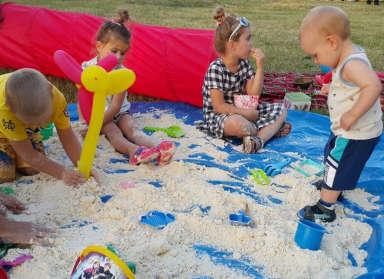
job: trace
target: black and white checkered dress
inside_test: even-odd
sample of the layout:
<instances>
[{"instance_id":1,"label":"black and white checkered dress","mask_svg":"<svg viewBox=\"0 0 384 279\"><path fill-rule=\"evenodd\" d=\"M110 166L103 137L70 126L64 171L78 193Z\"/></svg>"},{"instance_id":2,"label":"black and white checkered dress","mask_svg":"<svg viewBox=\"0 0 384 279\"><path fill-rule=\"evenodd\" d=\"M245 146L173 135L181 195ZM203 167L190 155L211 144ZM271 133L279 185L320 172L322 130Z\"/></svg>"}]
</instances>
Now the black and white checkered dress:
<instances>
[{"instance_id":1,"label":"black and white checkered dress","mask_svg":"<svg viewBox=\"0 0 384 279\"><path fill-rule=\"evenodd\" d=\"M197 128L207 133L211 136L219 138L223 138L224 124L225 119L231 115L216 113L213 108L211 97L209 91L212 89L217 89L223 92L225 102L229 104L234 104L234 94L244 94L245 92L246 81L254 77L255 76L255 72L252 66L245 60L240 60L239 69L236 73L230 72L225 65L220 57L211 63L205 76L203 87L203 114L204 120L197 123L196 122ZM273 123L283 111L283 105L279 103L260 103L257 108L259 112L259 118L254 123L258 129Z\"/></svg>"}]
</instances>

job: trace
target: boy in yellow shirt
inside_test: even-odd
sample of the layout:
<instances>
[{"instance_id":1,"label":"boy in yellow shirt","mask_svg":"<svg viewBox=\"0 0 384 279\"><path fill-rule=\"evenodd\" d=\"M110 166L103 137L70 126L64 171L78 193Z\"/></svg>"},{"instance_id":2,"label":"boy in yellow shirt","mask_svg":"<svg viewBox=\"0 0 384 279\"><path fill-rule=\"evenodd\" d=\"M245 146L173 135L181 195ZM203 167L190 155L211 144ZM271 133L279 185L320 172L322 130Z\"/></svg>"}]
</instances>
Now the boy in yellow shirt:
<instances>
[{"instance_id":1,"label":"boy in yellow shirt","mask_svg":"<svg viewBox=\"0 0 384 279\"><path fill-rule=\"evenodd\" d=\"M58 136L63 146L66 153L76 167L79 157L80 159L81 146L77 138L70 125L70 121L66 109L67 103L62 93L56 88L39 72L33 69L25 68L9 74L0 75L0 183L16 180L16 170L26 175L36 174L41 171L61 180L67 185L75 186L83 183L86 181L85 177L76 170L68 168L46 157L44 153L43 146L39 132L40 127L44 127L51 122L55 124Z\"/></svg>"}]
</instances>

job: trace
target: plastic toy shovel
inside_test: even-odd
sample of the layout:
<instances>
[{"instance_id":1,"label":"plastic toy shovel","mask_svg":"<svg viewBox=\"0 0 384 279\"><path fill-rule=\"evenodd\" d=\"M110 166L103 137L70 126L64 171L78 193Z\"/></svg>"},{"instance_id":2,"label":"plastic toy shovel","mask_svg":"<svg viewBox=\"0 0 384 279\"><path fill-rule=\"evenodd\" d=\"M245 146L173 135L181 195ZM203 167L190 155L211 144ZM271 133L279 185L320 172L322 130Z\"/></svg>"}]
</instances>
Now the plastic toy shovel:
<instances>
[{"instance_id":1,"label":"plastic toy shovel","mask_svg":"<svg viewBox=\"0 0 384 279\"><path fill-rule=\"evenodd\" d=\"M286 159L278 163L269 164L265 166L264 171L266 174L272 177L277 175L281 173L283 168L290 164L291 162L291 160L290 159Z\"/></svg>"},{"instance_id":2,"label":"plastic toy shovel","mask_svg":"<svg viewBox=\"0 0 384 279\"><path fill-rule=\"evenodd\" d=\"M180 127L176 125L173 125L166 128L156 127L149 127L151 126L144 127L144 131L148 132L152 132L161 131L167 134L169 137L178 138L185 136L185 132Z\"/></svg>"}]
</instances>

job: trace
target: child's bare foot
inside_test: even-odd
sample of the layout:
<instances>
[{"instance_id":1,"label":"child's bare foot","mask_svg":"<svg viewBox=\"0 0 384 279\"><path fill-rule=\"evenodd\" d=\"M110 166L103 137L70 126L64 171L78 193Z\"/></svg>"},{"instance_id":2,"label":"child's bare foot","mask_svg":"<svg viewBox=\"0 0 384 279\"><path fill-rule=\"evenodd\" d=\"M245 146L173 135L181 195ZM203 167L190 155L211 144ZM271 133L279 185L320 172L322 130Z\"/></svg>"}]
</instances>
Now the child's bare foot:
<instances>
[{"instance_id":1,"label":"child's bare foot","mask_svg":"<svg viewBox=\"0 0 384 279\"><path fill-rule=\"evenodd\" d=\"M273 136L276 138L282 137L286 136L291 132L292 126L289 122L284 122L277 133Z\"/></svg>"},{"instance_id":2,"label":"child's bare foot","mask_svg":"<svg viewBox=\"0 0 384 279\"><path fill-rule=\"evenodd\" d=\"M171 141L162 141L157 147L160 153L160 155L157 159L159 165L163 165L168 164L171 160L175 152L176 147L174 143Z\"/></svg>"},{"instance_id":3,"label":"child's bare foot","mask_svg":"<svg viewBox=\"0 0 384 279\"><path fill-rule=\"evenodd\" d=\"M243 152L248 154L253 153L257 153L259 150L263 148L264 144L264 143L263 139L257 136L247 136L243 137Z\"/></svg>"},{"instance_id":4,"label":"child's bare foot","mask_svg":"<svg viewBox=\"0 0 384 279\"><path fill-rule=\"evenodd\" d=\"M157 147L148 148L144 146L139 146L136 150L134 154L130 159L130 163L133 165L138 165L142 163L146 163L151 161L159 157L160 153Z\"/></svg>"}]
</instances>

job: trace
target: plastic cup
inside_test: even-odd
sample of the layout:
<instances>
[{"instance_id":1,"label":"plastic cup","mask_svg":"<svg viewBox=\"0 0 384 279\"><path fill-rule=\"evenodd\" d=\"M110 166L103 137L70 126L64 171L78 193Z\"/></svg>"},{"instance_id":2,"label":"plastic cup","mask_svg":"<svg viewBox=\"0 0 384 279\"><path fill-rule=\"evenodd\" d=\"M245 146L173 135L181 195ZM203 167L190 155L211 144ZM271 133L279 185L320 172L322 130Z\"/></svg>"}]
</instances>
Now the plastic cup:
<instances>
[{"instance_id":1,"label":"plastic cup","mask_svg":"<svg viewBox=\"0 0 384 279\"><path fill-rule=\"evenodd\" d=\"M241 95L238 94L234 95L234 105L239 108L250 109L256 109L258 105L259 99L259 97L258 96L246 95Z\"/></svg>"}]
</instances>

